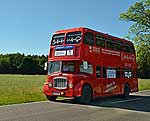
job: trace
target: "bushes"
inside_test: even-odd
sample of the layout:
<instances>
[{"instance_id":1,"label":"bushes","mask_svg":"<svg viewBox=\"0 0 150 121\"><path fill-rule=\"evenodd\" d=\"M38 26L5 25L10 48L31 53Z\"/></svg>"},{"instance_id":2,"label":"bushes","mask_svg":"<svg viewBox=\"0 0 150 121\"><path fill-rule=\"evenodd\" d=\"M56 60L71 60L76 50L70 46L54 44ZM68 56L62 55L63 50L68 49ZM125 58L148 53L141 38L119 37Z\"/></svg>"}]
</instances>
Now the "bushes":
<instances>
[{"instance_id":1,"label":"bushes","mask_svg":"<svg viewBox=\"0 0 150 121\"><path fill-rule=\"evenodd\" d=\"M29 55L25 56L24 54L16 53L14 54L7 54L5 55L1 54L0 57L0 74L45 74L44 68L44 64L47 60L47 57L43 55L41 56L35 55L31 55L33 56Z\"/></svg>"}]
</instances>

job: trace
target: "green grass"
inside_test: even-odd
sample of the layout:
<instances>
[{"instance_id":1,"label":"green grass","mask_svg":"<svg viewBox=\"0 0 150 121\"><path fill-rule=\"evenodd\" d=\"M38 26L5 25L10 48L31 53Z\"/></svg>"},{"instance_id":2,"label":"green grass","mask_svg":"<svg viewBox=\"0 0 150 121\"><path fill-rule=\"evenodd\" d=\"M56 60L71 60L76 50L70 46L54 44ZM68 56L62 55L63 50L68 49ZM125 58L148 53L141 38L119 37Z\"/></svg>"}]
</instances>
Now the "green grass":
<instances>
[{"instance_id":1,"label":"green grass","mask_svg":"<svg viewBox=\"0 0 150 121\"><path fill-rule=\"evenodd\" d=\"M138 82L139 86L139 90L150 90L150 79L139 79Z\"/></svg>"},{"instance_id":2,"label":"green grass","mask_svg":"<svg viewBox=\"0 0 150 121\"><path fill-rule=\"evenodd\" d=\"M1 74L0 77L0 105L6 105L10 104L25 103L30 102L41 101L46 100L45 96L42 92L43 85L46 80L47 76L45 75L15 75ZM150 79L139 79L139 90L150 90Z\"/></svg>"},{"instance_id":3,"label":"green grass","mask_svg":"<svg viewBox=\"0 0 150 121\"><path fill-rule=\"evenodd\" d=\"M21 103L32 102L37 101L41 101L45 100L45 97L43 93L42 92L42 87L44 83L46 80L46 76L44 75L6 75L8 74L4 75L2 75L4 74L0 75L0 105L12 104Z\"/></svg>"}]
</instances>

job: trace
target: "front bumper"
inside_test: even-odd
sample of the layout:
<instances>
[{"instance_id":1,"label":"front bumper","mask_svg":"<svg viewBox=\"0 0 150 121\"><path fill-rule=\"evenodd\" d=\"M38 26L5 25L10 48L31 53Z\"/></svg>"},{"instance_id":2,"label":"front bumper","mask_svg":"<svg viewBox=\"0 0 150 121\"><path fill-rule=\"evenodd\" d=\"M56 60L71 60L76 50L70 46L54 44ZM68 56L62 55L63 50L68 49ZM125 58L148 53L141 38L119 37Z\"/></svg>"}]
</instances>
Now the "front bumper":
<instances>
[{"instance_id":1,"label":"front bumper","mask_svg":"<svg viewBox=\"0 0 150 121\"><path fill-rule=\"evenodd\" d=\"M74 95L73 88L61 89L61 90L53 88L54 87L49 88L48 84L44 84L43 89L43 93L46 95L52 96L56 96L69 97L74 97Z\"/></svg>"}]
</instances>

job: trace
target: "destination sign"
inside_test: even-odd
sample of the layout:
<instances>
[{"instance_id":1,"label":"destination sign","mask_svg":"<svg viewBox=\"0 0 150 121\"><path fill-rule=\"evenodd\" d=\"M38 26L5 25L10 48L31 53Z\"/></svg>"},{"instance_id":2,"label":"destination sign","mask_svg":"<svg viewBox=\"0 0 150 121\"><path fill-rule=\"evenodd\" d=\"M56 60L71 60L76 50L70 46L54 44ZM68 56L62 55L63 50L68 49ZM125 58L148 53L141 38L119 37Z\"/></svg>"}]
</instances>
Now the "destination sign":
<instances>
[{"instance_id":1,"label":"destination sign","mask_svg":"<svg viewBox=\"0 0 150 121\"><path fill-rule=\"evenodd\" d=\"M58 46L54 49L57 51L58 50L70 50L74 48L74 46Z\"/></svg>"},{"instance_id":2,"label":"destination sign","mask_svg":"<svg viewBox=\"0 0 150 121\"><path fill-rule=\"evenodd\" d=\"M73 55L73 50L74 46L57 46L55 49L55 54L53 55L58 56L64 56L69 55L67 56Z\"/></svg>"}]
</instances>

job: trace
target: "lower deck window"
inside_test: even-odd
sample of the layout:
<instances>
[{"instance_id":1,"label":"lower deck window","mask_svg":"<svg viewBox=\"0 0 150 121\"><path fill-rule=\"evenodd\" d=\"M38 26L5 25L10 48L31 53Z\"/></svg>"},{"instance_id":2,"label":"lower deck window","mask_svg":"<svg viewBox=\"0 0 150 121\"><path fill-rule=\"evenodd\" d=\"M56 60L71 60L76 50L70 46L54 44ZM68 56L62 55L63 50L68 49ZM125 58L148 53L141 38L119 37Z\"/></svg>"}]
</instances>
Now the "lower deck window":
<instances>
[{"instance_id":1,"label":"lower deck window","mask_svg":"<svg viewBox=\"0 0 150 121\"><path fill-rule=\"evenodd\" d=\"M86 69L84 69L83 64L83 62L80 66L80 72L88 73L89 74L93 74L93 66L90 64L88 64L88 68Z\"/></svg>"},{"instance_id":2,"label":"lower deck window","mask_svg":"<svg viewBox=\"0 0 150 121\"><path fill-rule=\"evenodd\" d=\"M120 68L108 67L103 67L103 78L120 78Z\"/></svg>"},{"instance_id":3,"label":"lower deck window","mask_svg":"<svg viewBox=\"0 0 150 121\"><path fill-rule=\"evenodd\" d=\"M109 69L108 67L107 72L107 78L116 78L116 70L111 68Z\"/></svg>"},{"instance_id":4,"label":"lower deck window","mask_svg":"<svg viewBox=\"0 0 150 121\"><path fill-rule=\"evenodd\" d=\"M74 62L63 62L62 64L62 68L63 72L74 72Z\"/></svg>"},{"instance_id":5,"label":"lower deck window","mask_svg":"<svg viewBox=\"0 0 150 121\"><path fill-rule=\"evenodd\" d=\"M125 78L132 78L132 70L130 69L122 69L122 77Z\"/></svg>"}]
</instances>

